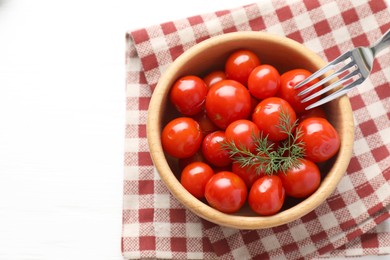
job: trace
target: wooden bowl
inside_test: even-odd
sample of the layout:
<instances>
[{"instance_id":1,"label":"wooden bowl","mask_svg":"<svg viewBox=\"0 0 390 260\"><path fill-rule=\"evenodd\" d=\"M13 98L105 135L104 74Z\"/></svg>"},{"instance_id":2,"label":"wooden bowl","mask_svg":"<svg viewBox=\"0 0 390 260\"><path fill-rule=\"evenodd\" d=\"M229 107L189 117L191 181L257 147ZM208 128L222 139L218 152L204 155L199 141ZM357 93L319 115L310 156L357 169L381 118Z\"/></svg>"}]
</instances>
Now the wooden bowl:
<instances>
[{"instance_id":1,"label":"wooden bowl","mask_svg":"<svg viewBox=\"0 0 390 260\"><path fill-rule=\"evenodd\" d=\"M252 50L260 57L262 64L270 64L276 67L280 73L294 68L303 68L313 72L327 64L316 54L302 45L290 39L263 32L234 32L211 38L200 43L186 51L173 62L160 79L153 93L148 112L147 135L151 156L158 173L168 189L184 206L202 218L220 225L240 229L259 229L277 226L296 220L313 210L326 200L335 189L346 170L351 158L354 135L354 131L352 111L348 97L344 96L327 104L326 108L330 121L339 133L341 141L341 147L335 158L321 167L322 183L316 192L306 199L286 201L283 209L275 215L265 217L257 215L251 211L247 204L240 211L234 214L226 214L214 209L205 203L192 196L180 183L178 177L180 173L176 161L164 153L161 142L161 133L163 125L177 115L175 111L170 104L168 94L172 85L179 77L190 74L203 75L213 69L221 68L230 52L240 48L246 48Z\"/></svg>"}]
</instances>

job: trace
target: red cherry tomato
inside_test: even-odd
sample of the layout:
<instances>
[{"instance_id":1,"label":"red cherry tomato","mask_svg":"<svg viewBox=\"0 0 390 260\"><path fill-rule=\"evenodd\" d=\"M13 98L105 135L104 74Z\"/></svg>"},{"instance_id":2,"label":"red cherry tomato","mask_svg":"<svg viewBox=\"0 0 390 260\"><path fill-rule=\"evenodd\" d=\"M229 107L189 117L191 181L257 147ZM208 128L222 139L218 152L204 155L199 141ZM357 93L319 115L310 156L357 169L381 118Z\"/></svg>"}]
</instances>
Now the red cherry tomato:
<instances>
[{"instance_id":1,"label":"red cherry tomato","mask_svg":"<svg viewBox=\"0 0 390 260\"><path fill-rule=\"evenodd\" d=\"M317 165L310 161L305 159L301 159L299 166L291 168L284 173L279 173L278 176L282 179L283 186L287 195L296 198L306 198L317 190L320 185L321 179L320 171Z\"/></svg>"},{"instance_id":2,"label":"red cherry tomato","mask_svg":"<svg viewBox=\"0 0 390 260\"><path fill-rule=\"evenodd\" d=\"M233 173L228 171L223 171L213 175L210 179L206 185L205 194L206 199L210 206L222 212L227 213L232 213L236 212L243 206L246 201L247 195L248 193L247 188L244 182L240 177Z\"/></svg>"},{"instance_id":3,"label":"red cherry tomato","mask_svg":"<svg viewBox=\"0 0 390 260\"><path fill-rule=\"evenodd\" d=\"M315 162L323 162L333 157L338 151L340 147L340 139L338 134L334 127L327 120L323 118L315 117L304 119L298 126L300 130L301 128L302 133L301 137L298 139L304 142L305 152L305 157L309 160Z\"/></svg>"},{"instance_id":4,"label":"red cherry tomato","mask_svg":"<svg viewBox=\"0 0 390 260\"><path fill-rule=\"evenodd\" d=\"M204 197L206 184L214 174L213 169L207 164L203 162L193 162L185 167L182 172L180 181L184 188L188 191L195 197L199 199L205 198Z\"/></svg>"},{"instance_id":5,"label":"red cherry tomato","mask_svg":"<svg viewBox=\"0 0 390 260\"><path fill-rule=\"evenodd\" d=\"M219 129L211 120L207 115L206 111L204 110L202 110L202 111L193 117L199 124L202 131L203 136L204 136L212 132L219 130Z\"/></svg>"},{"instance_id":6,"label":"red cherry tomato","mask_svg":"<svg viewBox=\"0 0 390 260\"><path fill-rule=\"evenodd\" d=\"M202 152L207 162L208 162L215 166L220 167L224 167L230 165L232 162L228 150L224 149L220 144L226 141L226 136L224 131L215 131L205 136L202 143Z\"/></svg>"},{"instance_id":7,"label":"red cherry tomato","mask_svg":"<svg viewBox=\"0 0 390 260\"><path fill-rule=\"evenodd\" d=\"M257 167L256 165L252 166L252 167L248 165L246 166L242 166L237 162L233 162L232 165L232 172L236 174L243 179L248 189L250 189L255 181L261 177L265 175L264 171L258 171Z\"/></svg>"},{"instance_id":8,"label":"red cherry tomato","mask_svg":"<svg viewBox=\"0 0 390 260\"><path fill-rule=\"evenodd\" d=\"M263 64L253 69L249 76L248 81L248 87L249 91L252 95L258 99L263 99L274 96L278 92L280 85L280 75L276 68L272 66L267 64Z\"/></svg>"},{"instance_id":9,"label":"red cherry tomato","mask_svg":"<svg viewBox=\"0 0 390 260\"><path fill-rule=\"evenodd\" d=\"M311 117L318 117L325 118L326 120L327 116L325 110L321 107L317 107L307 110L304 111L298 115L298 119L300 123L301 122L305 119Z\"/></svg>"},{"instance_id":10,"label":"red cherry tomato","mask_svg":"<svg viewBox=\"0 0 390 260\"><path fill-rule=\"evenodd\" d=\"M260 60L258 56L253 52L249 50L245 49L240 49L230 54L225 64L225 72L228 79L235 80L246 86L248 81L249 76L254 68L260 65Z\"/></svg>"},{"instance_id":11,"label":"red cherry tomato","mask_svg":"<svg viewBox=\"0 0 390 260\"><path fill-rule=\"evenodd\" d=\"M187 116L191 116L196 114L200 112L203 108L208 89L205 82L201 78L191 75L180 77L171 88L170 95L170 99L173 104L179 112L183 115Z\"/></svg>"},{"instance_id":12,"label":"red cherry tomato","mask_svg":"<svg viewBox=\"0 0 390 260\"><path fill-rule=\"evenodd\" d=\"M182 158L178 159L178 165L180 170L182 170L188 165L194 162L206 162L206 161L201 151L201 149L199 149L195 154L190 157L184 158Z\"/></svg>"},{"instance_id":13,"label":"red cherry tomato","mask_svg":"<svg viewBox=\"0 0 390 260\"><path fill-rule=\"evenodd\" d=\"M226 75L224 71L222 70L216 70L211 72L204 77L203 78L204 81L209 88L214 84L224 79L226 79Z\"/></svg>"},{"instance_id":14,"label":"red cherry tomato","mask_svg":"<svg viewBox=\"0 0 390 260\"><path fill-rule=\"evenodd\" d=\"M179 158L185 158L193 156L201 146L203 136L199 125L194 119L187 117L180 117L172 120L163 128L162 135L162 145L165 152L174 157Z\"/></svg>"},{"instance_id":15,"label":"red cherry tomato","mask_svg":"<svg viewBox=\"0 0 390 260\"><path fill-rule=\"evenodd\" d=\"M300 102L305 98L314 93L322 89L322 87L319 87L302 96L297 96L301 91L313 85L320 80L316 79L298 89L294 88L298 83L309 77L312 73L307 70L303 69L296 69L285 72L281 75L280 79L281 81L280 88L277 95L289 102L296 112L296 113L300 113L304 111L307 106L319 100L320 96L304 103Z\"/></svg>"},{"instance_id":16,"label":"red cherry tomato","mask_svg":"<svg viewBox=\"0 0 390 260\"><path fill-rule=\"evenodd\" d=\"M233 80L223 80L216 83L210 88L206 98L206 108L207 114L213 123L222 129L224 129L232 122L239 119L243 119L247 118L250 114L251 110L251 96L247 88L238 82Z\"/></svg>"},{"instance_id":17,"label":"red cherry tomato","mask_svg":"<svg viewBox=\"0 0 390 260\"><path fill-rule=\"evenodd\" d=\"M232 142L239 148L248 150L254 153L256 149L256 144L255 140L259 138L259 130L256 124L249 120L245 119L241 119L233 122L229 124L225 131L226 139L228 142Z\"/></svg>"},{"instance_id":18,"label":"red cherry tomato","mask_svg":"<svg viewBox=\"0 0 390 260\"><path fill-rule=\"evenodd\" d=\"M273 141L279 141L283 140L287 138L287 134L283 132L280 126L284 123L281 120L281 113L285 113L290 119L290 128L296 120L296 114L295 112L288 102L278 97L271 97L261 101L257 106L252 116L252 120L258 127L263 136L268 135L268 138Z\"/></svg>"},{"instance_id":19,"label":"red cherry tomato","mask_svg":"<svg viewBox=\"0 0 390 260\"><path fill-rule=\"evenodd\" d=\"M285 190L282 184L280 177L276 175L267 176L262 177L255 181L251 188L249 192L248 200L250 208L259 215L266 216L272 215L280 211L284 203L285 197Z\"/></svg>"}]
</instances>

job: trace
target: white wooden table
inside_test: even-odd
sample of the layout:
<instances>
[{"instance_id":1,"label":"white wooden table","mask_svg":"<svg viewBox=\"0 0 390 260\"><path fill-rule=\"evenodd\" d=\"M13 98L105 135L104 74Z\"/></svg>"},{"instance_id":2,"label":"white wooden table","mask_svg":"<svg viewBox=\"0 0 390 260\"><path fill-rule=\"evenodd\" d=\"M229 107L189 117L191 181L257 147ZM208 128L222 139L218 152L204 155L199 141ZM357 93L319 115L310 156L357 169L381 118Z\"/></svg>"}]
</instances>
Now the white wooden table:
<instances>
[{"instance_id":1,"label":"white wooden table","mask_svg":"<svg viewBox=\"0 0 390 260\"><path fill-rule=\"evenodd\" d=\"M201 13L220 10L254 2L250 0L185 1L121 0L104 1L94 0L72 0L64 1L42 0L0 0L0 260L88 259L117 260L122 259L120 248L122 214L122 187L125 108L124 89L124 69L125 31ZM385 259L385 257L364 257L364 259Z\"/></svg>"}]
</instances>

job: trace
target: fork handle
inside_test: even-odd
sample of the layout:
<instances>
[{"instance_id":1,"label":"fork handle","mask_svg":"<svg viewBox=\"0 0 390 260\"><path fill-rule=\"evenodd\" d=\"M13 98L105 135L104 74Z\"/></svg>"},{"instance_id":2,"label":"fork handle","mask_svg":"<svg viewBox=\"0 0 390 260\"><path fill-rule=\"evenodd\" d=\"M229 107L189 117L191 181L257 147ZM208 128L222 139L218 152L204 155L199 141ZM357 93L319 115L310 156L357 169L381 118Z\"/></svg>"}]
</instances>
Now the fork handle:
<instances>
[{"instance_id":1,"label":"fork handle","mask_svg":"<svg viewBox=\"0 0 390 260\"><path fill-rule=\"evenodd\" d=\"M372 45L371 49L373 52L373 54L374 56L385 48L389 46L390 46L390 29L376 42L376 43Z\"/></svg>"}]
</instances>

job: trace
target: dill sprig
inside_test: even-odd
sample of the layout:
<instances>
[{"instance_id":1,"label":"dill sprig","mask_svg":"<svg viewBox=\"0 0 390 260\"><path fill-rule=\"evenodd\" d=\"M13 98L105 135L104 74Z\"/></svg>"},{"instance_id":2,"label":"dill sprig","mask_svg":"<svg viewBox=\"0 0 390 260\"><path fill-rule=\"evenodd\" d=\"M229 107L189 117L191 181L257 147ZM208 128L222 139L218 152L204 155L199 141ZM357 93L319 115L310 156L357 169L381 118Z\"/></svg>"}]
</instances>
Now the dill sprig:
<instances>
[{"instance_id":1,"label":"dill sprig","mask_svg":"<svg viewBox=\"0 0 390 260\"><path fill-rule=\"evenodd\" d=\"M282 110L280 113L280 123L279 127L282 133L288 135L286 139L279 143L278 147L273 147L276 145L268 139L268 135L264 136L260 132L260 136L252 135L253 140L256 146L256 153L252 153L249 149L242 145L237 145L232 141L226 141L221 144L223 149L229 150L229 154L233 161L239 163L241 167L250 167L248 168L256 167L256 173L264 172L264 173L269 175L281 172L285 173L289 169L300 165L300 159L304 157L305 150L304 149L304 143L299 139L302 135L302 131L298 126L298 120L292 123L290 116L288 113Z\"/></svg>"}]
</instances>

